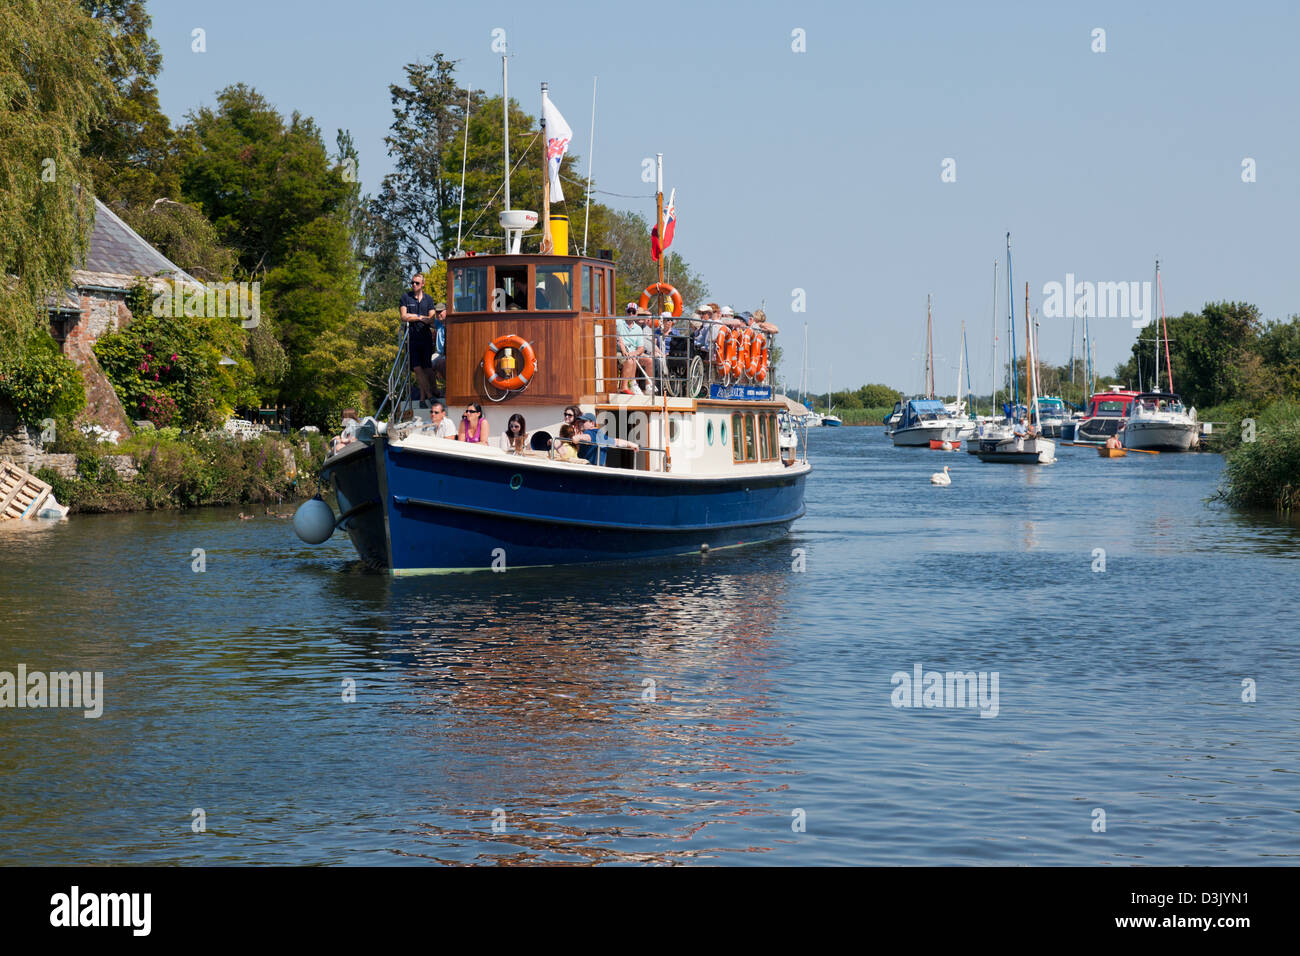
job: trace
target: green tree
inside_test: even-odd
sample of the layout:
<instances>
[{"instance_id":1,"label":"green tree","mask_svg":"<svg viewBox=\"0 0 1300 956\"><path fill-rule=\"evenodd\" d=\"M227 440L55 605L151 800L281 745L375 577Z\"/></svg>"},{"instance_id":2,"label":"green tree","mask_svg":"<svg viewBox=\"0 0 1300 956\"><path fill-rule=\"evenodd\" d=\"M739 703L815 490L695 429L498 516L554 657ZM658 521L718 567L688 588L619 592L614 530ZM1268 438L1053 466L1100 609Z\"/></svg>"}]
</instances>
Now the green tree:
<instances>
[{"instance_id":1,"label":"green tree","mask_svg":"<svg viewBox=\"0 0 1300 956\"><path fill-rule=\"evenodd\" d=\"M83 259L93 218L92 174L80 151L92 128L119 99L103 63L117 53L117 43L102 23L88 16L74 0L8 0L0 6L0 172L0 277L16 276L16 282L0 280L0 327L4 332L0 348L14 354L25 350L26 330L39 325L44 295L69 286L71 266Z\"/></svg>"},{"instance_id":2,"label":"green tree","mask_svg":"<svg viewBox=\"0 0 1300 956\"><path fill-rule=\"evenodd\" d=\"M237 266L236 251L220 243L215 226L195 206L161 197L150 204L113 203L114 211L143 238L188 273L203 281L222 281L234 277Z\"/></svg>"},{"instance_id":3,"label":"green tree","mask_svg":"<svg viewBox=\"0 0 1300 956\"><path fill-rule=\"evenodd\" d=\"M172 149L173 133L169 119L160 108L155 81L163 63L158 43L150 36L151 19L142 0L81 0L81 7L117 40L114 46L106 49L101 61L118 95L89 135L81 150L94 181L96 195L106 203L124 202L145 207L158 198L179 198L179 182Z\"/></svg>"},{"instance_id":4,"label":"green tree","mask_svg":"<svg viewBox=\"0 0 1300 956\"><path fill-rule=\"evenodd\" d=\"M288 123L258 92L241 83L220 91L217 109L204 107L187 115L188 123L180 132L181 180L184 197L197 204L214 224L222 241L236 249L241 275L259 276L280 265L295 249L299 230L324 216L345 216L347 203L356 186L344 180L342 166L331 161L315 122L294 112Z\"/></svg>"},{"instance_id":5,"label":"green tree","mask_svg":"<svg viewBox=\"0 0 1300 956\"><path fill-rule=\"evenodd\" d=\"M436 52L431 62L407 64L404 69L408 86L390 85L393 120L385 142L396 169L384 178L380 198L383 216L398 237L403 259L409 268L446 258L450 254L459 194L456 173L460 168L461 150L453 148L463 128L467 92L457 86L454 77L455 62Z\"/></svg>"}]
</instances>

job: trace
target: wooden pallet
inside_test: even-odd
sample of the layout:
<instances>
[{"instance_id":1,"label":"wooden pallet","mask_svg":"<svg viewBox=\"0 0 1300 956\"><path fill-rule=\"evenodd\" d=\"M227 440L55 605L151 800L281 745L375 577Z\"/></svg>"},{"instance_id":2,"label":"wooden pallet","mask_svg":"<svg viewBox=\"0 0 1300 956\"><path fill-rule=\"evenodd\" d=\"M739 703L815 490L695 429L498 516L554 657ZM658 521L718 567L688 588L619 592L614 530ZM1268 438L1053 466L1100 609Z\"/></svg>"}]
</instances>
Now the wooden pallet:
<instances>
[{"instance_id":1,"label":"wooden pallet","mask_svg":"<svg viewBox=\"0 0 1300 956\"><path fill-rule=\"evenodd\" d=\"M0 520L35 517L42 505L51 493L51 486L11 462L0 462Z\"/></svg>"}]
</instances>

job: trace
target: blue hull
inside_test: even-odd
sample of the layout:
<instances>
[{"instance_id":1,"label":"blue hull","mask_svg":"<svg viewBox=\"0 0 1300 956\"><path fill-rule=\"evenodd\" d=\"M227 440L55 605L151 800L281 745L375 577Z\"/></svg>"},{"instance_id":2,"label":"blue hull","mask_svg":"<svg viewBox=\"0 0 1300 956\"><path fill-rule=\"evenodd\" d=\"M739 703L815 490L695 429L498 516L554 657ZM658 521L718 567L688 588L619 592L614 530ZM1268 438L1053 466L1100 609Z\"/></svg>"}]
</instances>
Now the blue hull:
<instances>
[{"instance_id":1,"label":"blue hull","mask_svg":"<svg viewBox=\"0 0 1300 956\"><path fill-rule=\"evenodd\" d=\"M674 478L605 467L541 467L520 459L446 455L393 446L380 438L371 448L330 466L341 510L358 509L344 524L363 560L397 574L424 571L500 568L623 560L679 554L764 541L783 536L804 511L804 482L810 469L800 464L780 474L708 478Z\"/></svg>"}]
</instances>

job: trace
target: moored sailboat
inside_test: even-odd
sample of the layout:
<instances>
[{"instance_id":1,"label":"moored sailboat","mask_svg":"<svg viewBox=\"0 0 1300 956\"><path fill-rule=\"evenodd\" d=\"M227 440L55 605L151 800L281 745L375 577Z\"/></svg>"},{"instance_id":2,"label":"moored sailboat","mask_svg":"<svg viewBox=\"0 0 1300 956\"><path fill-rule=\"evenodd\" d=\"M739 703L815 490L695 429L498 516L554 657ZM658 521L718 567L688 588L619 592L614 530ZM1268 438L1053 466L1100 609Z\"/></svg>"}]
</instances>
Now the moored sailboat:
<instances>
[{"instance_id":1,"label":"moored sailboat","mask_svg":"<svg viewBox=\"0 0 1300 956\"><path fill-rule=\"evenodd\" d=\"M1010 437L994 439L980 439L975 455L986 462L1022 464L1049 464L1055 461L1055 443L1042 434L1038 416L1038 407L1035 397L1037 390L1037 358L1036 341L1029 319L1029 287L1027 282L1025 287L1027 380L1029 421L1017 422Z\"/></svg>"},{"instance_id":2,"label":"moored sailboat","mask_svg":"<svg viewBox=\"0 0 1300 956\"><path fill-rule=\"evenodd\" d=\"M1161 311L1161 323L1156 333L1155 382L1153 390L1136 395L1121 433L1123 446L1131 449L1182 452L1190 451L1199 439L1200 428L1195 409L1186 409L1179 395L1173 393L1173 376L1158 259L1156 265L1156 279ZM1160 343L1161 331L1164 336L1164 354L1169 392L1162 392L1160 385Z\"/></svg>"}]
</instances>

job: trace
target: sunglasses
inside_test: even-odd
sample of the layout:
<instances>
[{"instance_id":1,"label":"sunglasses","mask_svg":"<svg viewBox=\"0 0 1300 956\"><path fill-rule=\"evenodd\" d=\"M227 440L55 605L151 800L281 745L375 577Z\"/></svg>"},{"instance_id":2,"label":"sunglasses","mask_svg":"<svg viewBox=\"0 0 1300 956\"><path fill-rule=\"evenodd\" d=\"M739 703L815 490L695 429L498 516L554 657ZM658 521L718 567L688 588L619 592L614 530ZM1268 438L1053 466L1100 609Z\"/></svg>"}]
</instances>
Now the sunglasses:
<instances>
[{"instance_id":1,"label":"sunglasses","mask_svg":"<svg viewBox=\"0 0 1300 956\"><path fill-rule=\"evenodd\" d=\"M575 416L572 414L574 413L566 412L563 417L566 419L573 419Z\"/></svg>"},{"instance_id":2,"label":"sunglasses","mask_svg":"<svg viewBox=\"0 0 1300 956\"><path fill-rule=\"evenodd\" d=\"M481 415L481 412L472 409L468 409L464 414L467 416L471 414L477 415Z\"/></svg>"}]
</instances>

